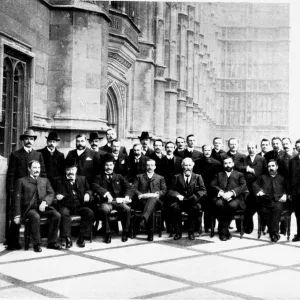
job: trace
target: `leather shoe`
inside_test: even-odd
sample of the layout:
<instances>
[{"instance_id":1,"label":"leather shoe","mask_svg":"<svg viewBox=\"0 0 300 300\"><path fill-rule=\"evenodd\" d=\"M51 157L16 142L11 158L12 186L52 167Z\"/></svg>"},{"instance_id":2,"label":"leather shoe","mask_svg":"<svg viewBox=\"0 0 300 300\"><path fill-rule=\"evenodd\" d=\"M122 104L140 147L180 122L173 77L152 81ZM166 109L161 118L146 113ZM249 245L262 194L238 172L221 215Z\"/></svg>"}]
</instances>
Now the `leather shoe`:
<instances>
[{"instance_id":1,"label":"leather shoe","mask_svg":"<svg viewBox=\"0 0 300 300\"><path fill-rule=\"evenodd\" d=\"M292 240L292 242L296 242L300 241L300 236L297 235L296 234Z\"/></svg>"},{"instance_id":2,"label":"leather shoe","mask_svg":"<svg viewBox=\"0 0 300 300\"><path fill-rule=\"evenodd\" d=\"M229 240L233 237L232 236L229 232L227 235L227 240Z\"/></svg>"},{"instance_id":3,"label":"leather shoe","mask_svg":"<svg viewBox=\"0 0 300 300\"><path fill-rule=\"evenodd\" d=\"M47 249L60 250L64 249L61 247L63 246L61 246L56 243L50 243L49 245L48 243Z\"/></svg>"},{"instance_id":4,"label":"leather shoe","mask_svg":"<svg viewBox=\"0 0 300 300\"><path fill-rule=\"evenodd\" d=\"M72 241L70 237L66 237L66 248L71 248L73 244L72 245Z\"/></svg>"},{"instance_id":5,"label":"leather shoe","mask_svg":"<svg viewBox=\"0 0 300 300\"><path fill-rule=\"evenodd\" d=\"M188 237L190 240L195 240L195 238L194 233L190 233L189 232Z\"/></svg>"},{"instance_id":6,"label":"leather shoe","mask_svg":"<svg viewBox=\"0 0 300 300\"><path fill-rule=\"evenodd\" d=\"M22 246L18 243L16 244L10 244L6 246L6 250L13 251L14 250L18 250L22 249Z\"/></svg>"},{"instance_id":7,"label":"leather shoe","mask_svg":"<svg viewBox=\"0 0 300 300\"><path fill-rule=\"evenodd\" d=\"M219 234L219 239L222 241L227 241L227 237L223 234Z\"/></svg>"},{"instance_id":8,"label":"leather shoe","mask_svg":"<svg viewBox=\"0 0 300 300\"><path fill-rule=\"evenodd\" d=\"M153 233L149 233L147 239L147 241L153 241Z\"/></svg>"},{"instance_id":9,"label":"leather shoe","mask_svg":"<svg viewBox=\"0 0 300 300\"><path fill-rule=\"evenodd\" d=\"M182 238L182 237L181 233L176 233L174 237L174 240L178 240Z\"/></svg>"},{"instance_id":10,"label":"leather shoe","mask_svg":"<svg viewBox=\"0 0 300 300\"><path fill-rule=\"evenodd\" d=\"M128 239L128 238L127 234L123 234L122 236L122 240L121 238L122 242L126 242Z\"/></svg>"},{"instance_id":11,"label":"leather shoe","mask_svg":"<svg viewBox=\"0 0 300 300\"><path fill-rule=\"evenodd\" d=\"M42 252L42 249L40 245L38 244L33 246L34 252Z\"/></svg>"},{"instance_id":12,"label":"leather shoe","mask_svg":"<svg viewBox=\"0 0 300 300\"><path fill-rule=\"evenodd\" d=\"M78 247L82 247L81 248L85 247L85 243L83 238L81 237L79 237L76 243Z\"/></svg>"},{"instance_id":13,"label":"leather shoe","mask_svg":"<svg viewBox=\"0 0 300 300\"><path fill-rule=\"evenodd\" d=\"M106 236L104 242L108 244L111 243L111 235L110 234L106 234Z\"/></svg>"}]
</instances>

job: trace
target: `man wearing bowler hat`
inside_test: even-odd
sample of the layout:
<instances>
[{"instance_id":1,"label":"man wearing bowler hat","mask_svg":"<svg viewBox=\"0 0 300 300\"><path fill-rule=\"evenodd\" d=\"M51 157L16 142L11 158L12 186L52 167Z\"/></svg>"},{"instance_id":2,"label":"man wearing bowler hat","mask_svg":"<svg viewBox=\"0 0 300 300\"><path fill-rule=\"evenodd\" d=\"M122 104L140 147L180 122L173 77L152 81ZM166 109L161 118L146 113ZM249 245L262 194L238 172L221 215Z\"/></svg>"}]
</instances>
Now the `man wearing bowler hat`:
<instances>
[{"instance_id":1,"label":"man wearing bowler hat","mask_svg":"<svg viewBox=\"0 0 300 300\"><path fill-rule=\"evenodd\" d=\"M52 186L52 188L55 182L55 178L62 176L63 176L64 172L64 167L65 161L64 154L56 149L57 145L60 140L56 132L50 132L48 136L46 137L47 141L47 146L37 151L41 153L42 154L45 165L46 174Z\"/></svg>"},{"instance_id":2,"label":"man wearing bowler hat","mask_svg":"<svg viewBox=\"0 0 300 300\"><path fill-rule=\"evenodd\" d=\"M142 132L141 136L138 137L142 146L141 151L141 153L149 158L150 158L153 153L154 155L154 150L148 146L150 146L150 141L152 138L149 134L148 132ZM130 155L132 156L134 155L133 150L132 148L130 151Z\"/></svg>"},{"instance_id":3,"label":"man wearing bowler hat","mask_svg":"<svg viewBox=\"0 0 300 300\"><path fill-rule=\"evenodd\" d=\"M106 155L105 154L106 152L102 150L100 150L100 143L103 138L104 137L99 136L98 132L90 132L90 135L88 140L90 144L92 150L99 152L100 156Z\"/></svg>"},{"instance_id":4,"label":"man wearing bowler hat","mask_svg":"<svg viewBox=\"0 0 300 300\"><path fill-rule=\"evenodd\" d=\"M112 153L112 141L116 139L117 139L117 134L114 128L108 128L106 132L106 134L107 144L99 148L100 150L105 152L106 153ZM126 148L123 146L121 146L120 149L120 153L122 153L126 155L128 155Z\"/></svg>"},{"instance_id":5,"label":"man wearing bowler hat","mask_svg":"<svg viewBox=\"0 0 300 300\"><path fill-rule=\"evenodd\" d=\"M40 177L46 177L44 161L41 153L32 149L37 138L32 129L27 129L20 137L23 147L20 149L11 153L9 158L9 162L7 174L7 181L6 185L7 189L7 211L6 233L8 233L8 226L10 210L10 205L13 196L15 183L18 179L29 175L28 162L34 160L40 162ZM9 246L14 249L19 249L20 247L18 240L11 240L10 237L6 236L6 241ZM12 222L12 226L14 226L14 222Z\"/></svg>"}]
</instances>

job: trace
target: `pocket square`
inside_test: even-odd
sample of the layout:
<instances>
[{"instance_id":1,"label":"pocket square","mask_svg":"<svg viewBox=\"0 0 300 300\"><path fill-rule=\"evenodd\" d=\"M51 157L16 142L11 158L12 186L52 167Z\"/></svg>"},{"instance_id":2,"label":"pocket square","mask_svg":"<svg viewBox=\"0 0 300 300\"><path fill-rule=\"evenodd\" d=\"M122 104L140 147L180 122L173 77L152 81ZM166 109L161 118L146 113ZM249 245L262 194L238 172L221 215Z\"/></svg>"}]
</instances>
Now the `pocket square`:
<instances>
[{"instance_id":1,"label":"pocket square","mask_svg":"<svg viewBox=\"0 0 300 300\"><path fill-rule=\"evenodd\" d=\"M86 160L93 160L89 157L87 157Z\"/></svg>"},{"instance_id":2,"label":"pocket square","mask_svg":"<svg viewBox=\"0 0 300 300\"><path fill-rule=\"evenodd\" d=\"M121 164L125 164L125 160L123 160L122 159Z\"/></svg>"}]
</instances>

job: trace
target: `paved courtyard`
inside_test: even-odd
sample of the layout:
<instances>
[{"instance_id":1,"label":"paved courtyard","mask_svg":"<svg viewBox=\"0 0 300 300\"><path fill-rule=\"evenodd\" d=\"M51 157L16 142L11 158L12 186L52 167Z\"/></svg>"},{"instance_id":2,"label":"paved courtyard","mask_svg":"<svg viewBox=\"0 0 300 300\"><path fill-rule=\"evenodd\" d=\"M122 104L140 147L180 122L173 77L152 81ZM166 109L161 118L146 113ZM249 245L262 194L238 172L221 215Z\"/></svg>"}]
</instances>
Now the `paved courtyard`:
<instances>
[{"instance_id":1,"label":"paved courtyard","mask_svg":"<svg viewBox=\"0 0 300 300\"><path fill-rule=\"evenodd\" d=\"M0 299L7 298L64 298L127 299L131 298L142 299L150 298L157 299L228 299L232 300L245 299L300 299L300 242L296 243L288 242L286 236L282 235L280 241L275 244L269 242L268 235L262 235L261 239L257 240L257 229L250 235L245 234L243 239L239 239L239 234L232 229L233 238L229 241L223 242L219 241L218 237L210 238L208 234L204 234L192 242L187 239L185 233L183 239L176 242L165 233L160 239L156 234L153 243L146 242L146 235L138 235L137 239L129 239L127 243L122 243L118 235L113 236L111 245L104 244L101 237L96 237L92 243L86 242L86 248L78 248L75 243L72 249L61 251L49 250L43 247L43 253L34 253L32 247L27 251L22 250L10 252L5 250L4 246L0 245ZM295 216L292 220L291 239L296 232Z\"/></svg>"}]
</instances>

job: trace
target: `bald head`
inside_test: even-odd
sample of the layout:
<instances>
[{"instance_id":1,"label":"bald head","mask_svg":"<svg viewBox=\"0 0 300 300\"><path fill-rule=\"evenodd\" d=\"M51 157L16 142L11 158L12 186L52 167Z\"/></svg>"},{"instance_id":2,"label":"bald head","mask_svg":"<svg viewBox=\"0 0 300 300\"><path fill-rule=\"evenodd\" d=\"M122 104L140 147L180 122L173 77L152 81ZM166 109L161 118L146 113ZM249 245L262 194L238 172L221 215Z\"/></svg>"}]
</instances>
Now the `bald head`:
<instances>
[{"instance_id":1,"label":"bald head","mask_svg":"<svg viewBox=\"0 0 300 300\"><path fill-rule=\"evenodd\" d=\"M255 156L257 152L257 144L253 142L249 142L247 146L247 151L248 149L249 156Z\"/></svg>"}]
</instances>

